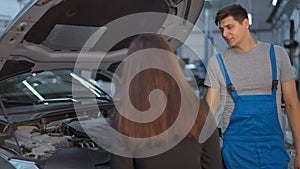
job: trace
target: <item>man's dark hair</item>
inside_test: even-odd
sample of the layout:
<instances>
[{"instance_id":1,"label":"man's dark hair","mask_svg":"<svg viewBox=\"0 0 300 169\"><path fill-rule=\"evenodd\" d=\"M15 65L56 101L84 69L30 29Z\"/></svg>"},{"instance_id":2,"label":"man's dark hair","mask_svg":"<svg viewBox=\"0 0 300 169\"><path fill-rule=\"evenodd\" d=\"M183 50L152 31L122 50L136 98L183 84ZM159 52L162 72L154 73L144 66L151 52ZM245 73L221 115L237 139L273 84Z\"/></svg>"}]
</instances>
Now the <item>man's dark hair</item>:
<instances>
[{"instance_id":1,"label":"man's dark hair","mask_svg":"<svg viewBox=\"0 0 300 169\"><path fill-rule=\"evenodd\" d=\"M215 19L215 23L218 27L219 22L223 19L229 16L231 16L237 21L240 23L245 19L248 19L248 14L245 8L244 8L239 4L235 3L233 4L232 4L223 8L217 12Z\"/></svg>"}]
</instances>

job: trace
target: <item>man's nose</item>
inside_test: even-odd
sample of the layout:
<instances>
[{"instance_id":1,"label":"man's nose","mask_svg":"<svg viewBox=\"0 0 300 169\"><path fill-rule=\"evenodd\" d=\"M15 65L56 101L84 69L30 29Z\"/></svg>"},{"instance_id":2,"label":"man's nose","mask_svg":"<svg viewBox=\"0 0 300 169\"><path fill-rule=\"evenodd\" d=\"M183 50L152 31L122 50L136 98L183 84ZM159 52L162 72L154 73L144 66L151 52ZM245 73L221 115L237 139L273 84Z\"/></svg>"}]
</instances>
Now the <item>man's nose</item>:
<instances>
[{"instance_id":1,"label":"man's nose","mask_svg":"<svg viewBox=\"0 0 300 169\"><path fill-rule=\"evenodd\" d=\"M228 30L223 30L222 35L225 39L228 35L229 33L229 31Z\"/></svg>"}]
</instances>

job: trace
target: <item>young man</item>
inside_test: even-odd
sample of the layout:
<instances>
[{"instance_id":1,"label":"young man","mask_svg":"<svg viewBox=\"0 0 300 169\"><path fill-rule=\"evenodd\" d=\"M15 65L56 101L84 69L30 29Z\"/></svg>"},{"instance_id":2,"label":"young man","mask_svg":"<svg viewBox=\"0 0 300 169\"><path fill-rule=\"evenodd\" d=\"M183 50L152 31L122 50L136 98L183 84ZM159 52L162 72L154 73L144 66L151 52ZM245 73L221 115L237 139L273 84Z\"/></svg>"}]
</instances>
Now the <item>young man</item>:
<instances>
[{"instance_id":1,"label":"young man","mask_svg":"<svg viewBox=\"0 0 300 169\"><path fill-rule=\"evenodd\" d=\"M255 40L251 35L249 28L249 22L246 10L238 4L233 4L218 11L215 20L216 25L218 25L224 39L230 47L223 52L210 59L207 69L207 76L205 82L208 88L206 99L213 113L217 113L218 105L224 105L223 114L223 127L224 131L223 140L222 153L225 165L227 169L240 169L273 168L284 169L288 167L289 157L285 149L283 134L280 124L281 120L281 99L282 93L286 107L289 123L292 129L297 152L294 164L295 169L300 169L300 107L296 90L294 76L288 55L283 48Z\"/></svg>"}]
</instances>

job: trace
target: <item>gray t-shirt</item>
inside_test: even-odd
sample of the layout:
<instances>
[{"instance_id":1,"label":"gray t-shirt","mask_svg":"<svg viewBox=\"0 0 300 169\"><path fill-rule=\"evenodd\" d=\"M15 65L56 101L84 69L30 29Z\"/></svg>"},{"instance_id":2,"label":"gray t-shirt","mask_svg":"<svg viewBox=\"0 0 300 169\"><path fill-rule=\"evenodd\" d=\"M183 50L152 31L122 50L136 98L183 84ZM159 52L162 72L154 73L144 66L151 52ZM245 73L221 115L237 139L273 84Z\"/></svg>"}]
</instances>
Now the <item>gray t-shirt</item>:
<instances>
[{"instance_id":1,"label":"gray t-shirt","mask_svg":"<svg viewBox=\"0 0 300 169\"><path fill-rule=\"evenodd\" d=\"M271 94L272 78L270 55L270 44L258 41L256 47L251 50L247 52L243 52L237 51L231 48L225 50L222 54L222 58L226 67L229 76L236 90L239 95L260 94ZM223 131L227 128L232 113L234 108L234 103L232 98L227 91L224 78L217 60L216 56L213 56L209 61L207 68L207 75L204 84L210 87L215 88L221 88L221 97L219 108L217 114L218 117L222 112L223 118L222 119ZM275 49L277 72L277 77L279 81L277 93L278 116L282 125L281 98L281 84L295 78L289 58L285 50L281 47L275 45Z\"/></svg>"}]
</instances>

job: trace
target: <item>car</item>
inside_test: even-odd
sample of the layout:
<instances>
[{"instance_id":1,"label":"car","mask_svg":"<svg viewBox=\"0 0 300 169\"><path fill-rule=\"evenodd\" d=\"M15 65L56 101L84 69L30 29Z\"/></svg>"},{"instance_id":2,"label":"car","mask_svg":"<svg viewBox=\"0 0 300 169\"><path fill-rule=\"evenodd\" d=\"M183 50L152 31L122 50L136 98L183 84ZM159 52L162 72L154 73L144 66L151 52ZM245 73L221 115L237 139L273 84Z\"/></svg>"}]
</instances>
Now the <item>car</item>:
<instances>
[{"instance_id":1,"label":"car","mask_svg":"<svg viewBox=\"0 0 300 169\"><path fill-rule=\"evenodd\" d=\"M118 81L111 81L119 64L125 57L130 42L135 35L147 32L162 34L174 49L178 48L188 36L199 16L204 4L203 0L92 0L29 0L0 36L0 153L0 168L13 169L29 168L34 169L49 169L54 168L65 169L69 168L76 169L109 168L110 153L106 147L108 143L93 139L93 135L87 134L86 129L101 128L109 127L115 111L115 105L118 101L116 88Z\"/></svg>"}]
</instances>

